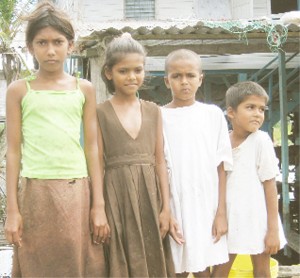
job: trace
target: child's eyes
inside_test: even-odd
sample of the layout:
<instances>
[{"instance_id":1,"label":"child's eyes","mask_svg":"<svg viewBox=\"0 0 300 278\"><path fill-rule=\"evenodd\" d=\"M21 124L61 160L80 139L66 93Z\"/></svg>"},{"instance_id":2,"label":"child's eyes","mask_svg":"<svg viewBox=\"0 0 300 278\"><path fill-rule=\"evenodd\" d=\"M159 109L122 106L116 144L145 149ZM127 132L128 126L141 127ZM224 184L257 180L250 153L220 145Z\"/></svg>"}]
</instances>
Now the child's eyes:
<instances>
[{"instance_id":1,"label":"child's eyes","mask_svg":"<svg viewBox=\"0 0 300 278\"><path fill-rule=\"evenodd\" d=\"M264 112L269 109L266 107L262 107L260 108L259 109L260 112Z\"/></svg>"},{"instance_id":2,"label":"child's eyes","mask_svg":"<svg viewBox=\"0 0 300 278\"><path fill-rule=\"evenodd\" d=\"M38 41L37 44L41 46L44 46L48 44L48 42L46 41L41 40L43 41ZM55 42L54 40L54 45L62 45L63 43L63 41L61 40L56 40Z\"/></svg>"},{"instance_id":3,"label":"child's eyes","mask_svg":"<svg viewBox=\"0 0 300 278\"><path fill-rule=\"evenodd\" d=\"M56 40L58 41L55 41L55 42L56 45L60 45L64 42L60 40Z\"/></svg>"},{"instance_id":4,"label":"child's eyes","mask_svg":"<svg viewBox=\"0 0 300 278\"><path fill-rule=\"evenodd\" d=\"M140 73L144 70L140 68L136 69L135 72L139 74Z\"/></svg>"},{"instance_id":5,"label":"child's eyes","mask_svg":"<svg viewBox=\"0 0 300 278\"><path fill-rule=\"evenodd\" d=\"M247 108L245 109L249 110L253 110L257 108L255 105L249 105L245 107ZM259 112L263 113L264 112L269 108L266 107L260 107L258 108Z\"/></svg>"},{"instance_id":6,"label":"child's eyes","mask_svg":"<svg viewBox=\"0 0 300 278\"><path fill-rule=\"evenodd\" d=\"M125 69L120 69L118 72L121 74L125 74L129 73L129 70ZM137 68L139 69L135 69L134 72L135 74L139 74L142 73L143 69L141 68Z\"/></svg>"},{"instance_id":7,"label":"child's eyes","mask_svg":"<svg viewBox=\"0 0 300 278\"><path fill-rule=\"evenodd\" d=\"M42 46L46 45L46 41L39 41L36 43Z\"/></svg>"},{"instance_id":8,"label":"child's eyes","mask_svg":"<svg viewBox=\"0 0 300 278\"><path fill-rule=\"evenodd\" d=\"M172 75L172 78L176 79L180 78L184 78L182 77L185 75L176 74ZM194 74L188 74L187 73L186 78L191 79L196 77L196 75Z\"/></svg>"}]
</instances>

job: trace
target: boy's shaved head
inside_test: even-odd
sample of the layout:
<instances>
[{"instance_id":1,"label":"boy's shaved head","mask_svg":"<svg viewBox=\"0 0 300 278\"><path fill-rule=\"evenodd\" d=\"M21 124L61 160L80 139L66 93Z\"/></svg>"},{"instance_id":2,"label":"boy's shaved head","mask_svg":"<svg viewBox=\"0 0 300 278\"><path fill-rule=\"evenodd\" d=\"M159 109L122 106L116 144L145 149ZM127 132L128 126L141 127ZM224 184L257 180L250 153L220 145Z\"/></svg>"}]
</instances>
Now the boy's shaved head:
<instances>
[{"instance_id":1,"label":"boy's shaved head","mask_svg":"<svg viewBox=\"0 0 300 278\"><path fill-rule=\"evenodd\" d=\"M181 59L186 60L190 60L197 61L199 65L199 72L202 73L202 65L200 57L193 51L186 49L178 49L180 50L171 51L173 52L169 53L165 61L165 72L167 76L169 67L173 62Z\"/></svg>"}]
</instances>

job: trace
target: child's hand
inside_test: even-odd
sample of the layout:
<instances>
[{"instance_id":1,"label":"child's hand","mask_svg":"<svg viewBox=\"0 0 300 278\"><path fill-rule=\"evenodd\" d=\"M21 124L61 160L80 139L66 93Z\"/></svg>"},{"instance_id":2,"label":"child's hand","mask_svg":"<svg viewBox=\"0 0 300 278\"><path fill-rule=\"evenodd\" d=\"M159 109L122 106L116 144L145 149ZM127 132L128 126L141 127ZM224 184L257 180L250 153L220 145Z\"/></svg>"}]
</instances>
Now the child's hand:
<instances>
[{"instance_id":1,"label":"child's hand","mask_svg":"<svg viewBox=\"0 0 300 278\"><path fill-rule=\"evenodd\" d=\"M175 241L177 244L182 245L185 241L179 227L178 223L175 218L171 216L170 219L170 230L169 232L171 236Z\"/></svg>"},{"instance_id":2,"label":"child's hand","mask_svg":"<svg viewBox=\"0 0 300 278\"><path fill-rule=\"evenodd\" d=\"M91 232L93 235L93 243L97 245L101 243L103 244L105 243L109 243L110 233L110 229L104 209L96 209L92 208L90 212L90 228Z\"/></svg>"},{"instance_id":3,"label":"child's hand","mask_svg":"<svg viewBox=\"0 0 300 278\"><path fill-rule=\"evenodd\" d=\"M280 245L279 234L277 230L272 231L268 230L264 240L265 244L265 248L264 253L271 255L273 255L277 253L280 247Z\"/></svg>"},{"instance_id":4,"label":"child's hand","mask_svg":"<svg viewBox=\"0 0 300 278\"><path fill-rule=\"evenodd\" d=\"M226 214L221 214L217 213L215 217L212 229L212 234L214 238L215 238L214 243L218 242L223 235L226 234L228 229L227 222Z\"/></svg>"},{"instance_id":5,"label":"child's hand","mask_svg":"<svg viewBox=\"0 0 300 278\"><path fill-rule=\"evenodd\" d=\"M6 238L9 243L13 244L18 247L22 247L22 240L23 224L22 217L20 213L19 212L17 213L9 213L6 220L5 225L5 234Z\"/></svg>"},{"instance_id":6,"label":"child's hand","mask_svg":"<svg viewBox=\"0 0 300 278\"><path fill-rule=\"evenodd\" d=\"M162 210L159 216L160 230L161 237L164 238L169 230L170 218L170 213L164 210Z\"/></svg>"}]
</instances>

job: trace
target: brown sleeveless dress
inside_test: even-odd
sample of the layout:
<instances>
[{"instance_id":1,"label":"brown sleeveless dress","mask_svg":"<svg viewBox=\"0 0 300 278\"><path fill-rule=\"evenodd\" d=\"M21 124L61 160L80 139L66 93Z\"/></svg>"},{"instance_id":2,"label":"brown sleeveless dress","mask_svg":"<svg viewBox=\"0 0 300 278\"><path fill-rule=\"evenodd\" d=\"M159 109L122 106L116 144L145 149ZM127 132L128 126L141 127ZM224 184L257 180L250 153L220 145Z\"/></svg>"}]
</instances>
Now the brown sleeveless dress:
<instances>
[{"instance_id":1,"label":"brown sleeveless dress","mask_svg":"<svg viewBox=\"0 0 300 278\"><path fill-rule=\"evenodd\" d=\"M102 133L104 148L105 170L105 191L106 211L111 230L111 243L107 246L109 270L109 277L168 277L175 276L168 235L164 240L161 239L158 220L161 206L161 201L159 185L155 170L155 150L158 118L160 114L159 107L155 104L141 100L142 124L137 138L133 139L123 127L117 116L111 103L107 101L98 105L97 110L98 118Z\"/></svg>"}]
</instances>

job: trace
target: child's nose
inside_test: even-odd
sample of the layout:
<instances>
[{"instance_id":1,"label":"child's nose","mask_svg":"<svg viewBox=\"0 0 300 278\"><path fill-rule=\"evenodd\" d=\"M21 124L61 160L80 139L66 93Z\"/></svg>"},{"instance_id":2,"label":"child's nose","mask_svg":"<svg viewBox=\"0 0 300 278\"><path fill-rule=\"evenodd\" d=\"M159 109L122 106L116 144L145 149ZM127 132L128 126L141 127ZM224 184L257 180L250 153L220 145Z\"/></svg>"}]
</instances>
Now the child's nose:
<instances>
[{"instance_id":1,"label":"child's nose","mask_svg":"<svg viewBox=\"0 0 300 278\"><path fill-rule=\"evenodd\" d=\"M254 109L254 114L257 116L261 116L262 114L261 110L259 108L255 108L257 109Z\"/></svg>"},{"instance_id":2,"label":"child's nose","mask_svg":"<svg viewBox=\"0 0 300 278\"><path fill-rule=\"evenodd\" d=\"M182 78L182 83L185 84L187 83L187 78L188 77L184 76Z\"/></svg>"},{"instance_id":3,"label":"child's nose","mask_svg":"<svg viewBox=\"0 0 300 278\"><path fill-rule=\"evenodd\" d=\"M130 80L135 79L135 75L134 72L129 72L128 77Z\"/></svg>"},{"instance_id":4,"label":"child's nose","mask_svg":"<svg viewBox=\"0 0 300 278\"><path fill-rule=\"evenodd\" d=\"M47 51L48 55L54 55L55 54L55 50L53 45L51 44L49 44L48 47Z\"/></svg>"}]
</instances>

